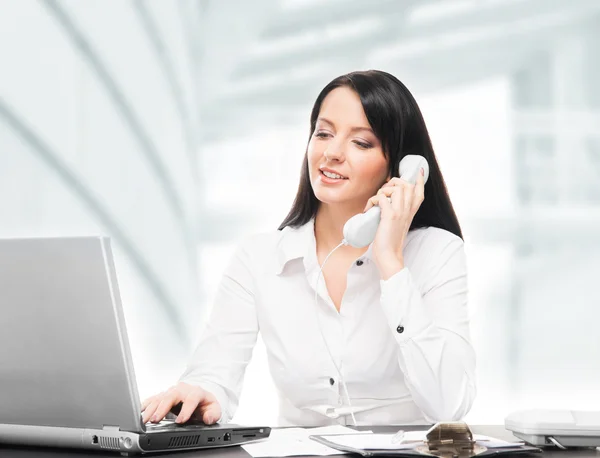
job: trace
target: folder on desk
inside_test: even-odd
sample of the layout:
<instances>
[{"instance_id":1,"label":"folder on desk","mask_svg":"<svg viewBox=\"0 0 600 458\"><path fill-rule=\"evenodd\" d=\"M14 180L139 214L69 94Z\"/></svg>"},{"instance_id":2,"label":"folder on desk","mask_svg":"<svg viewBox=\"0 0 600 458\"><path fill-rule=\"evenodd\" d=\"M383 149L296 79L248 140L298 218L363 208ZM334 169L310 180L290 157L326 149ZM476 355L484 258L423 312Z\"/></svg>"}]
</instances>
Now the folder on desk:
<instances>
[{"instance_id":1,"label":"folder on desk","mask_svg":"<svg viewBox=\"0 0 600 458\"><path fill-rule=\"evenodd\" d=\"M540 453L541 449L519 443L511 443L491 438L484 440L476 440L467 425L463 422L446 422L437 424L425 433L425 440L410 440L397 443L392 440L396 434L354 434L312 435L310 438L331 448L345 452L356 453L366 457L379 456L413 457L418 456L456 456L463 458L475 456L484 457L495 455Z\"/></svg>"}]
</instances>

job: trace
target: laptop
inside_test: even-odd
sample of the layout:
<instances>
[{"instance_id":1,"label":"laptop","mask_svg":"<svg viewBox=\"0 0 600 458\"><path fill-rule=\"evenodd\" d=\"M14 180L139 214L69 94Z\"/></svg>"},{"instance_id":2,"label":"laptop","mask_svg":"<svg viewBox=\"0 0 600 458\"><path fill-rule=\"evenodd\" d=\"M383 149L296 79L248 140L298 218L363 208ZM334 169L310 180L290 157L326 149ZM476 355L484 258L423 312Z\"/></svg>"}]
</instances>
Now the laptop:
<instances>
[{"instance_id":1,"label":"laptop","mask_svg":"<svg viewBox=\"0 0 600 458\"><path fill-rule=\"evenodd\" d=\"M0 239L0 443L23 445L69 447L119 452L124 455L238 445L269 437L270 427L248 427L231 424L206 425L201 422L180 425L169 419L155 425L142 423L141 409L109 237L56 237L45 238Z\"/></svg>"}]
</instances>

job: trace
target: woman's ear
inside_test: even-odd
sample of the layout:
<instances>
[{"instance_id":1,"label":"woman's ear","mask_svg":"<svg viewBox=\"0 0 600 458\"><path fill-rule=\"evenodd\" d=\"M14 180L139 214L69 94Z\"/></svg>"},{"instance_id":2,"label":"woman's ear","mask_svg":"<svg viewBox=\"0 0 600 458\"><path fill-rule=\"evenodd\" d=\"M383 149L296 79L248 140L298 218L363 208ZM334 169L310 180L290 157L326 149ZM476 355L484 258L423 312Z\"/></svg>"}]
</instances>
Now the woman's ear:
<instances>
[{"instance_id":1,"label":"woman's ear","mask_svg":"<svg viewBox=\"0 0 600 458\"><path fill-rule=\"evenodd\" d=\"M391 175L388 175L385 179L383 183L382 183L380 187L382 187L389 183L389 182L391 179Z\"/></svg>"},{"instance_id":2,"label":"woman's ear","mask_svg":"<svg viewBox=\"0 0 600 458\"><path fill-rule=\"evenodd\" d=\"M386 182L391 180L393 177L393 169L389 169L386 180Z\"/></svg>"},{"instance_id":3,"label":"woman's ear","mask_svg":"<svg viewBox=\"0 0 600 458\"><path fill-rule=\"evenodd\" d=\"M382 186L387 183L392 179L392 172L390 171L388 171L387 175L383 184L382 185Z\"/></svg>"}]
</instances>

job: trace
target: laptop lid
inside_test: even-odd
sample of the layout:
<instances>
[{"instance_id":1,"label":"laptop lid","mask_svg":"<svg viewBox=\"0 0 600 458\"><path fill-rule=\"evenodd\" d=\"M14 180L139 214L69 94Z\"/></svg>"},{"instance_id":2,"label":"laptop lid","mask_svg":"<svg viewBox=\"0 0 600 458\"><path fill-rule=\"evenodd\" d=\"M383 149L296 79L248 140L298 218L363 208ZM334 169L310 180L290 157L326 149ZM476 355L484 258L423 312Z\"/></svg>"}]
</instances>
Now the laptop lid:
<instances>
[{"instance_id":1,"label":"laptop lid","mask_svg":"<svg viewBox=\"0 0 600 458\"><path fill-rule=\"evenodd\" d=\"M123 431L142 432L140 404L110 244L108 237L67 237L53 238L0 239L0 423L22 425L101 429L105 426L119 426Z\"/></svg>"}]
</instances>

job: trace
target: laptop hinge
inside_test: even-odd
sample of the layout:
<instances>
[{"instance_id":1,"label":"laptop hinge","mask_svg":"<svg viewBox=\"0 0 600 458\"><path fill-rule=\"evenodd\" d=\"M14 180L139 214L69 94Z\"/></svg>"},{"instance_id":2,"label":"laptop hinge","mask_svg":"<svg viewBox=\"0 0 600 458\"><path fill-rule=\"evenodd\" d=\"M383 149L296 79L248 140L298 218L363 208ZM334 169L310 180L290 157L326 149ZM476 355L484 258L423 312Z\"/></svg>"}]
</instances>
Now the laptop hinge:
<instances>
[{"instance_id":1,"label":"laptop hinge","mask_svg":"<svg viewBox=\"0 0 600 458\"><path fill-rule=\"evenodd\" d=\"M120 426L105 425L104 424L102 429L106 431L120 431Z\"/></svg>"}]
</instances>

